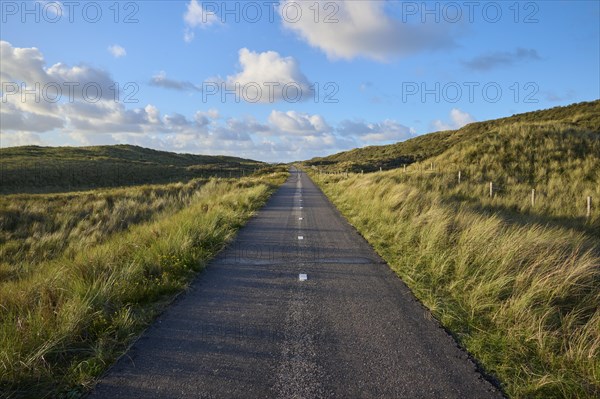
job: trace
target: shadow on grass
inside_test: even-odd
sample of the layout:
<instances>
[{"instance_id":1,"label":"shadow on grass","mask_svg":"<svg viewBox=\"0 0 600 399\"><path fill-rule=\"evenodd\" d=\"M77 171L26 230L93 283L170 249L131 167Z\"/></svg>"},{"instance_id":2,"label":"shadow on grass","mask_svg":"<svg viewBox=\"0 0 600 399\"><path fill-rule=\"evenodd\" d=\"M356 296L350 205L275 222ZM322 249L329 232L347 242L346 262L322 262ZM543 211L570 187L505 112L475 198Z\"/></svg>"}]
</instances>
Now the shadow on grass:
<instances>
[{"instance_id":1,"label":"shadow on grass","mask_svg":"<svg viewBox=\"0 0 600 399\"><path fill-rule=\"evenodd\" d=\"M502 219L505 223L524 227L534 225L555 228L564 228L582 233L591 238L600 239L600 219L590 222L584 217L555 216L536 214L528 212L524 212L513 207L502 205L482 204L476 199L463 195L454 194L442 200L446 205L467 204L470 210L486 216L495 215Z\"/></svg>"}]
</instances>

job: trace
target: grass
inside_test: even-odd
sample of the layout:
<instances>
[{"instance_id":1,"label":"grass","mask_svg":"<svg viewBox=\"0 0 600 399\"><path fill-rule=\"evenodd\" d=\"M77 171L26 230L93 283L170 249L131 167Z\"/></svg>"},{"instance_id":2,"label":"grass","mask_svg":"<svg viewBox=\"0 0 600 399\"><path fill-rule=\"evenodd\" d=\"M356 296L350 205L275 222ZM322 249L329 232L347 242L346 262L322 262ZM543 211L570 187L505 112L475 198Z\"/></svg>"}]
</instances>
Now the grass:
<instances>
[{"instance_id":1,"label":"grass","mask_svg":"<svg viewBox=\"0 0 600 399\"><path fill-rule=\"evenodd\" d=\"M239 227L262 205L277 186L283 182L287 173L280 170L238 180L226 179L213 179L177 185L141 187L132 191L116 190L50 196L48 201L54 211L52 215L40 216L38 207L46 201L46 197L30 196L31 208L27 207L28 197L19 195L18 200L29 223L10 223L14 241L27 240L28 234L37 234L41 239L56 232L64 238L64 245L53 243L53 256L49 256L33 244L26 253L10 253L4 261L16 271L20 263L27 263L27 272L12 271L11 278L0 281L0 392L2 397L13 398L78 397L88 389L94 381L153 319L175 295L186 288L196 273L204 268L208 261L230 241ZM31 214L43 220L31 221ZM117 223L123 217L127 227ZM107 198L112 198L112 205L108 205Z\"/></svg>"},{"instance_id":2,"label":"grass","mask_svg":"<svg viewBox=\"0 0 600 399\"><path fill-rule=\"evenodd\" d=\"M314 158L303 163L307 166L314 166L325 172L366 172L393 169L439 156L453 147L470 144L477 144L479 140L484 139L500 129L516 125L544 124L567 127L573 131L582 132L597 131L600 124L600 99L592 102L584 102L564 107L557 107L551 109L520 114L505 118L469 124L460 129L433 133L422 135L409 140L389 145L364 147L324 157ZM483 148L483 153L491 153L490 148ZM536 151L535 146L528 147Z\"/></svg>"},{"instance_id":3,"label":"grass","mask_svg":"<svg viewBox=\"0 0 600 399\"><path fill-rule=\"evenodd\" d=\"M331 200L441 322L480 363L485 370L498 378L504 391L513 398L600 398L600 211L600 122L597 102L541 112L538 119L535 113L476 125L454 133L431 134L426 143L453 143L419 160L414 160L408 167L373 173L320 173L344 170L338 163L308 167L311 175ZM595 198L591 217L586 218L586 196ZM494 196L489 196L489 181L494 181ZM536 189L536 203L531 205L531 189ZM462 182L458 182L457 171L462 173Z\"/></svg>"},{"instance_id":4,"label":"grass","mask_svg":"<svg viewBox=\"0 0 600 399\"><path fill-rule=\"evenodd\" d=\"M8 195L0 197L0 275L3 281L33 268L38 264L63 255L70 258L86 248L98 244L114 233L127 230L130 226L151 220L158 215L172 214L190 204L195 193L209 181L205 179L197 179L185 184L181 183L162 185L149 185L125 188L54 194L31 195L27 194Z\"/></svg>"},{"instance_id":5,"label":"grass","mask_svg":"<svg viewBox=\"0 0 600 399\"><path fill-rule=\"evenodd\" d=\"M432 312L483 365L487 371L497 376L508 395L515 398L595 398L600 392L600 245L596 238L569 228L539 223L516 223L495 212L484 211L470 203L455 201L442 191L434 190L423 191L411 178L400 178L398 170L366 175L334 176L313 176L333 202Z\"/></svg>"},{"instance_id":6,"label":"grass","mask_svg":"<svg viewBox=\"0 0 600 399\"><path fill-rule=\"evenodd\" d=\"M180 154L154 150L128 145L114 145L112 146L77 147L44 147L32 146L0 148L0 193L36 193L59 192L145 184L162 184L172 182L185 182L197 178L222 177L240 177L250 174L257 169L267 166L264 163L235 157Z\"/></svg>"}]
</instances>

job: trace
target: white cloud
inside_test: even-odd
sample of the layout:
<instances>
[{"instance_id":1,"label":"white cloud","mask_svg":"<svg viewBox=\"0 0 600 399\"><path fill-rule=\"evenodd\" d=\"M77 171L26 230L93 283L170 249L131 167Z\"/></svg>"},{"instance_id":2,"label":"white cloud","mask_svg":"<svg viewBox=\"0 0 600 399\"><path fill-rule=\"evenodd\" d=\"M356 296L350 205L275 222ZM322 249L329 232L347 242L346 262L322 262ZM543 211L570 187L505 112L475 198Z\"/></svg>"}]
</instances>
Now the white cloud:
<instances>
[{"instance_id":1,"label":"white cloud","mask_svg":"<svg viewBox=\"0 0 600 399\"><path fill-rule=\"evenodd\" d=\"M370 122L343 122L337 126L329 124L322 115L289 110L285 111L273 109L264 122L249 116L233 118L221 115L218 109L199 110L189 115L172 111L163 113L153 104L131 109L111 98L103 98L96 102L87 101L81 94L70 101L49 102L45 101L21 100L20 93L14 93L1 107L0 124L1 146L8 146L45 143L45 134L51 133L50 137L69 137L71 144L83 145L125 143L166 150L210 154L226 154L270 161L303 159L349 149L371 142L404 139L412 130L394 121ZM2 53L0 64L3 81L23 83L27 89L36 83L55 82L98 83L105 91L114 82L108 72L90 66L83 65L71 66L59 62L47 68L42 54L37 48L17 48L6 42L0 42ZM293 59L280 57L276 52L256 53L243 49L241 56L243 69L236 77L245 82L255 80L284 82L290 80L307 82Z\"/></svg>"},{"instance_id":2,"label":"white cloud","mask_svg":"<svg viewBox=\"0 0 600 399\"><path fill-rule=\"evenodd\" d=\"M154 106L149 104L144 109L146 113L148 120L149 123L154 124L159 124L160 122L160 112L157 107Z\"/></svg>"},{"instance_id":3,"label":"white cloud","mask_svg":"<svg viewBox=\"0 0 600 399\"><path fill-rule=\"evenodd\" d=\"M238 74L228 76L225 83L228 90L234 90L238 93L238 97L248 102L257 103L271 103L279 101L286 101L292 103L312 98L313 93L310 82L302 72L296 60L292 57L283 57L275 51L268 51L260 53L251 51L243 47L239 52L239 63L242 70Z\"/></svg>"},{"instance_id":4,"label":"white cloud","mask_svg":"<svg viewBox=\"0 0 600 399\"><path fill-rule=\"evenodd\" d=\"M475 120L469 113L461 111L460 109L454 108L450 111L450 117L451 121L448 123L444 122L441 120L434 120L431 124L432 128L436 131L451 130L458 129L470 123L475 122Z\"/></svg>"},{"instance_id":5,"label":"white cloud","mask_svg":"<svg viewBox=\"0 0 600 399\"><path fill-rule=\"evenodd\" d=\"M126 55L127 54L125 49L121 46L117 44L115 44L108 47L108 50L111 55L116 58L120 58Z\"/></svg>"},{"instance_id":6,"label":"white cloud","mask_svg":"<svg viewBox=\"0 0 600 399\"><path fill-rule=\"evenodd\" d=\"M268 119L270 124L274 127L276 131L295 135L308 136L321 136L332 131L331 127L326 122L322 116L318 115L311 115L294 111L290 111L284 112L273 110Z\"/></svg>"},{"instance_id":7,"label":"white cloud","mask_svg":"<svg viewBox=\"0 0 600 399\"><path fill-rule=\"evenodd\" d=\"M42 53L36 47L28 48L23 48L13 47L8 41L0 41L0 64L3 68L0 68L0 79L4 82L25 82L29 83L40 82L45 83L48 78L46 73L43 68L45 63Z\"/></svg>"},{"instance_id":8,"label":"white cloud","mask_svg":"<svg viewBox=\"0 0 600 399\"><path fill-rule=\"evenodd\" d=\"M16 132L10 135L0 135L0 148L29 145L43 145L45 144L38 134L33 133L29 132Z\"/></svg>"},{"instance_id":9,"label":"white cloud","mask_svg":"<svg viewBox=\"0 0 600 399\"><path fill-rule=\"evenodd\" d=\"M31 112L23 107L19 108L13 103L7 102L2 104L0 112L1 121L0 122L0 131L5 133L9 131L32 132L45 132L54 129L64 127L66 122L63 117L43 113Z\"/></svg>"},{"instance_id":10,"label":"white cloud","mask_svg":"<svg viewBox=\"0 0 600 399\"><path fill-rule=\"evenodd\" d=\"M192 0L187 4L187 8L183 18L185 26L184 33L184 40L189 43L194 39L195 35L194 29L198 27L205 28L215 24L219 24L220 22L218 16L213 12L207 11L202 3L196 0Z\"/></svg>"},{"instance_id":11,"label":"white cloud","mask_svg":"<svg viewBox=\"0 0 600 399\"><path fill-rule=\"evenodd\" d=\"M337 130L342 136L353 137L365 143L396 142L408 139L415 135L415 130L399 123L393 120L387 120L377 123L369 123L362 121L343 120L340 124Z\"/></svg>"},{"instance_id":12,"label":"white cloud","mask_svg":"<svg viewBox=\"0 0 600 399\"><path fill-rule=\"evenodd\" d=\"M452 24L438 23L410 23L389 17L386 13L386 7L395 6L383 1L361 0L324 0L305 2L294 0L282 0L279 6L279 12L284 27L295 33L312 46L321 49L330 59L351 59L360 56L380 61L399 56L405 56L425 50L432 50L454 46ZM298 7L301 7L301 16L297 21ZM320 11L318 17L315 13L316 8Z\"/></svg>"}]
</instances>

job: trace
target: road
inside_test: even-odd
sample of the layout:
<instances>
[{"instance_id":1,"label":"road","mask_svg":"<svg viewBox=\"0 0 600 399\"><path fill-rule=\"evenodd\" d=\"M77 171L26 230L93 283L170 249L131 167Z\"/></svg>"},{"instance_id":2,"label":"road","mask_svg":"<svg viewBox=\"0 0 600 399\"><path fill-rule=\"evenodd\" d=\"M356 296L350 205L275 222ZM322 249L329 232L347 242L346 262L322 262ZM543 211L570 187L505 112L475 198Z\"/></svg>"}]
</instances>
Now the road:
<instances>
[{"instance_id":1,"label":"road","mask_svg":"<svg viewBox=\"0 0 600 399\"><path fill-rule=\"evenodd\" d=\"M478 373L474 364L366 242L346 221L306 174L294 171L261 211L241 230L233 243L217 257L195 281L189 291L176 300L109 371L92 392L91 398L369 398L502 398L501 394Z\"/></svg>"}]
</instances>

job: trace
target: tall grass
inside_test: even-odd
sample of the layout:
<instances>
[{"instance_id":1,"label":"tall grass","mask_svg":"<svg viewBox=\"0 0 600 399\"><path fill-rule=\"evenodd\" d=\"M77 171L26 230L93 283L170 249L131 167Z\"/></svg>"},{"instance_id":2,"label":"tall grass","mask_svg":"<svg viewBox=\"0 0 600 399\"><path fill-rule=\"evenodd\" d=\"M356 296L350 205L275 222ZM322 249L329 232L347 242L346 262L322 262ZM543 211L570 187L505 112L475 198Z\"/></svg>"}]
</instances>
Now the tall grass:
<instances>
[{"instance_id":1,"label":"tall grass","mask_svg":"<svg viewBox=\"0 0 600 399\"><path fill-rule=\"evenodd\" d=\"M507 213L496 207L496 199L486 199L484 193L466 188L452 188L442 175L409 174L399 170L370 174L328 175L313 173L313 178L348 219L366 238L433 313L482 364L487 371L497 376L508 395L515 398L596 398L600 393L600 244L594 234L554 222L543 222L547 215L533 220L519 217L519 208ZM504 201L517 203L517 199L504 192ZM551 209L553 214L568 214L570 210ZM564 190L568 179L559 186Z\"/></svg>"},{"instance_id":2,"label":"tall grass","mask_svg":"<svg viewBox=\"0 0 600 399\"><path fill-rule=\"evenodd\" d=\"M2 278L13 278L40 263L64 255L72 257L83 249L101 242L113 233L126 230L131 226L148 221L160 215L176 212L190 203L194 195L207 180L199 179L185 184L180 183L167 185L141 186L123 189L101 190L60 194L20 195L8 195L0 197L0 266Z\"/></svg>"},{"instance_id":3,"label":"tall grass","mask_svg":"<svg viewBox=\"0 0 600 399\"><path fill-rule=\"evenodd\" d=\"M453 151L458 147L466 147L477 148L470 155L475 156L468 160L484 166L491 161L491 166L499 161L501 166L510 174L510 167L517 166L517 171L525 169L531 178L529 167L533 164L541 164L538 156L544 158L545 154L541 151L540 144L553 150L548 155L554 157L554 161L560 163L571 158L578 158L590 154L598 158L597 144L600 132L600 99L592 102L584 102L567 106L515 115L505 118L469 124L457 130L437 132L423 135L401 142L389 145L359 148L321 158L315 158L303 163L308 166L313 166L327 172L364 172L393 169L417 162L428 160ZM500 155L493 152L500 147L489 146L489 139L515 127L519 129L525 126L534 127L540 134L530 142L521 140L518 146L504 147L506 151ZM508 156L508 161L520 158L526 161L517 165L503 162L503 156ZM561 144L566 144L569 148L562 149ZM562 133L562 137L557 137L557 131Z\"/></svg>"},{"instance_id":4,"label":"tall grass","mask_svg":"<svg viewBox=\"0 0 600 399\"><path fill-rule=\"evenodd\" d=\"M285 180L285 172L238 180L210 180L190 193L185 207L113 234L101 242L38 264L34 272L0 283L0 391L3 397L75 397L84 392L98 375L102 373L176 293L184 289L193 277L234 235L236 231L266 200L272 191Z\"/></svg>"}]
</instances>

